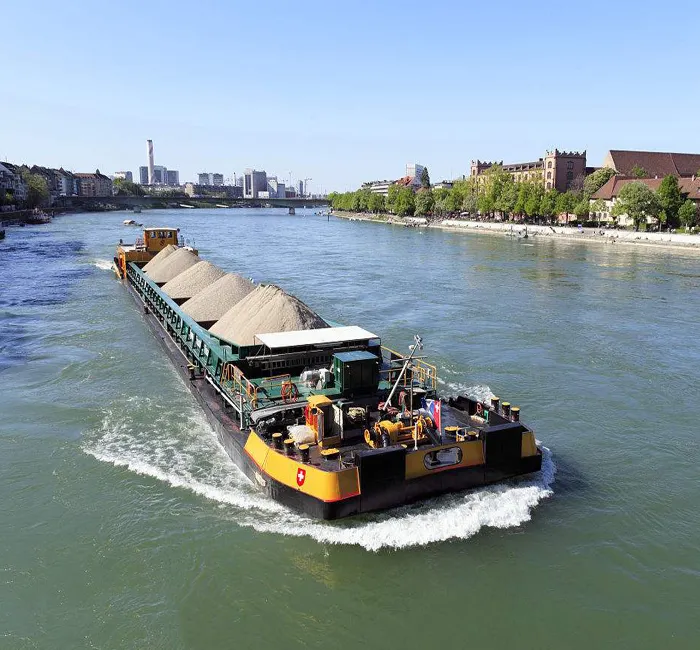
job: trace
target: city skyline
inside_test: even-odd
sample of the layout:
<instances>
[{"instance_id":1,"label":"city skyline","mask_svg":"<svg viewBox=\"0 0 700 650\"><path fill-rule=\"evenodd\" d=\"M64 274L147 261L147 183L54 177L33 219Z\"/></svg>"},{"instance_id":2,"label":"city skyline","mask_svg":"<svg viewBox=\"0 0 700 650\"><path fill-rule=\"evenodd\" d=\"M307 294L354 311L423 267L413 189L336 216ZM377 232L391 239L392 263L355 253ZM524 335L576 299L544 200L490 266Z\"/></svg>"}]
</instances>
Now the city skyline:
<instances>
[{"instance_id":1,"label":"city skyline","mask_svg":"<svg viewBox=\"0 0 700 650\"><path fill-rule=\"evenodd\" d=\"M273 2L285 20L273 22L218 2L214 22L209 11L181 20L192 6L175 0L165 12L153 5L126 2L122 12L101 6L90 12L43 2L28 6L16 2L3 9L7 24L14 26L4 34L5 50L26 53L12 60L11 81L0 89L4 118L0 141L0 160L110 173L124 169L135 173L143 163L143 142L150 137L157 143L157 158L180 170L180 180L195 179L203 169L215 169L226 176L249 167L274 171L282 178L312 178L311 191L355 189L363 182L391 175L409 160L422 160L434 181L468 173L470 160L529 160L533 154L555 146L569 150L587 149L589 164L599 165L610 148L685 152L700 150L700 135L694 127L700 107L700 90L688 81L682 61L694 60L693 39L682 36L674 16L693 13L694 3L674 2L674 11L650 21L641 5L613 5L600 1L558 7L556 16L542 16L526 5L514 4L507 9L444 1L430 11L418 2L372 4L372 20L362 11L309 2L290 12L285 4ZM201 60L240 62L252 55L258 69L281 69L280 74L242 76L240 66L230 65L223 77L217 66L202 67ZM140 60L159 60L165 51L173 64L159 71L135 73L135 63L115 63L136 52ZM56 74L52 61L59 50L63 60L79 62L83 74L77 77ZM627 62L636 51L645 65Z\"/></svg>"}]
</instances>

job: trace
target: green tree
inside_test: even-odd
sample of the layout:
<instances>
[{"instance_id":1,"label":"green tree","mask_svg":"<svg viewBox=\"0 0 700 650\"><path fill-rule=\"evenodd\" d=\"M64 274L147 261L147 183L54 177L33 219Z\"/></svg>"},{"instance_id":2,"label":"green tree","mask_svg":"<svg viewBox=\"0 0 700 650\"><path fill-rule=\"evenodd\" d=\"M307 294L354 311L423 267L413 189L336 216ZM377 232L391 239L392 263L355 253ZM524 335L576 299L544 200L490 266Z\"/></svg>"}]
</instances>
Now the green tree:
<instances>
[{"instance_id":1,"label":"green tree","mask_svg":"<svg viewBox=\"0 0 700 650\"><path fill-rule=\"evenodd\" d=\"M574 212L576 206L579 201L578 197L573 193L568 191L557 196L557 214L566 214L566 220L568 224L569 215Z\"/></svg>"},{"instance_id":2,"label":"green tree","mask_svg":"<svg viewBox=\"0 0 700 650\"><path fill-rule=\"evenodd\" d=\"M509 174L501 186L500 194L495 203L495 209L500 212L505 217L510 217L514 210L518 197L518 186Z\"/></svg>"},{"instance_id":3,"label":"green tree","mask_svg":"<svg viewBox=\"0 0 700 650\"><path fill-rule=\"evenodd\" d=\"M550 222L556 213L557 197L559 193L554 189L549 189L544 195L540 203L540 215L548 221L546 222Z\"/></svg>"},{"instance_id":4,"label":"green tree","mask_svg":"<svg viewBox=\"0 0 700 650\"><path fill-rule=\"evenodd\" d=\"M485 174L486 178L484 192L479 196L478 205L479 209L482 213L491 214L496 210L500 201L501 195L507 183L512 182L512 178L510 174L503 170L502 166L498 165L493 165Z\"/></svg>"},{"instance_id":5,"label":"green tree","mask_svg":"<svg viewBox=\"0 0 700 650\"><path fill-rule=\"evenodd\" d=\"M23 174L23 179L27 186L27 196L26 203L27 207L32 208L46 206L49 201L49 192L46 179L40 175L27 172Z\"/></svg>"},{"instance_id":6,"label":"green tree","mask_svg":"<svg viewBox=\"0 0 700 650\"><path fill-rule=\"evenodd\" d=\"M394 205L395 213L399 216L408 216L413 214L415 210L415 198L412 189L405 187L400 187L396 197L395 207Z\"/></svg>"},{"instance_id":7,"label":"green tree","mask_svg":"<svg viewBox=\"0 0 700 650\"><path fill-rule=\"evenodd\" d=\"M430 178L429 173L427 167L424 167L421 173L420 183L422 188L426 189L430 187Z\"/></svg>"},{"instance_id":8,"label":"green tree","mask_svg":"<svg viewBox=\"0 0 700 650\"><path fill-rule=\"evenodd\" d=\"M421 216L431 214L434 206L434 198L431 190L422 188L415 194L415 214Z\"/></svg>"},{"instance_id":9,"label":"green tree","mask_svg":"<svg viewBox=\"0 0 700 650\"><path fill-rule=\"evenodd\" d=\"M584 183L584 193L589 198L611 178L615 175L615 169L605 167L597 170L585 178Z\"/></svg>"},{"instance_id":10,"label":"green tree","mask_svg":"<svg viewBox=\"0 0 700 650\"><path fill-rule=\"evenodd\" d=\"M680 223L678 213L684 202L684 197L680 189L678 178L672 175L666 175L662 181L657 192L661 208L659 223L659 228L661 227L661 223L665 223L668 228L676 228Z\"/></svg>"},{"instance_id":11,"label":"green tree","mask_svg":"<svg viewBox=\"0 0 700 650\"><path fill-rule=\"evenodd\" d=\"M589 209L591 213L598 217L598 224L600 227L600 213L605 212L606 208L606 202L602 199L597 199L591 203Z\"/></svg>"},{"instance_id":12,"label":"green tree","mask_svg":"<svg viewBox=\"0 0 700 650\"><path fill-rule=\"evenodd\" d=\"M531 186L528 192L528 196L525 202L525 214L531 218L540 214L540 205L545 192L543 186L540 182L530 183Z\"/></svg>"},{"instance_id":13,"label":"green tree","mask_svg":"<svg viewBox=\"0 0 700 650\"><path fill-rule=\"evenodd\" d=\"M116 195L140 196L145 195L145 191L140 185L122 178L117 178L113 180L113 185Z\"/></svg>"},{"instance_id":14,"label":"green tree","mask_svg":"<svg viewBox=\"0 0 700 650\"><path fill-rule=\"evenodd\" d=\"M588 199L583 198L574 206L574 213L579 220L584 221L588 220L590 209L590 204Z\"/></svg>"},{"instance_id":15,"label":"green tree","mask_svg":"<svg viewBox=\"0 0 700 650\"><path fill-rule=\"evenodd\" d=\"M641 223L646 223L647 218L656 218L661 210L661 206L657 194L651 190L648 186L640 182L633 182L624 186L620 191L612 212L616 216L628 215L634 222L635 230L639 230Z\"/></svg>"},{"instance_id":16,"label":"green tree","mask_svg":"<svg viewBox=\"0 0 700 650\"><path fill-rule=\"evenodd\" d=\"M698 211L696 206L692 200L688 199L679 207L678 216L683 225L688 229L696 225L698 218Z\"/></svg>"},{"instance_id":17,"label":"green tree","mask_svg":"<svg viewBox=\"0 0 700 650\"><path fill-rule=\"evenodd\" d=\"M396 204L400 190L400 186L395 184L389 185L386 201L386 207L388 211L392 213L396 213Z\"/></svg>"},{"instance_id":18,"label":"green tree","mask_svg":"<svg viewBox=\"0 0 700 650\"><path fill-rule=\"evenodd\" d=\"M649 176L647 170L639 165L635 165L630 171L631 176L638 178L645 178Z\"/></svg>"},{"instance_id":19,"label":"green tree","mask_svg":"<svg viewBox=\"0 0 700 650\"><path fill-rule=\"evenodd\" d=\"M385 211L385 199L384 195L377 193L371 193L369 198L368 205L369 210L373 213L377 214L381 213Z\"/></svg>"}]
</instances>

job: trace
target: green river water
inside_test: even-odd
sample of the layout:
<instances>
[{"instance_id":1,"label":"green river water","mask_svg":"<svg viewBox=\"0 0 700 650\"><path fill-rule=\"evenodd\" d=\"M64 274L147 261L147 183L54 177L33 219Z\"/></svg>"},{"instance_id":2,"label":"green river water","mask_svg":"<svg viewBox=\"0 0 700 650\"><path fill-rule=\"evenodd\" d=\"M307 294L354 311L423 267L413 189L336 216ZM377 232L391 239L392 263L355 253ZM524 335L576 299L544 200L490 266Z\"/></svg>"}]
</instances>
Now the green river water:
<instances>
[{"instance_id":1,"label":"green river water","mask_svg":"<svg viewBox=\"0 0 700 650\"><path fill-rule=\"evenodd\" d=\"M548 450L542 474L514 483L446 497L396 511L339 522L316 522L290 512L257 493L224 454L185 385L174 372L128 293L108 269L117 240L131 241L139 232L122 225L127 213L65 215L48 225L9 229L0 254L0 649L147 648L697 648L700 644L700 456L698 433L700 338L700 254L625 247L408 229L279 211L187 210L142 213L144 223L179 227L204 258L258 280L278 283L329 319L374 330L390 348L404 349L420 332L429 357L439 365L443 393L495 394L516 404Z\"/></svg>"}]
</instances>

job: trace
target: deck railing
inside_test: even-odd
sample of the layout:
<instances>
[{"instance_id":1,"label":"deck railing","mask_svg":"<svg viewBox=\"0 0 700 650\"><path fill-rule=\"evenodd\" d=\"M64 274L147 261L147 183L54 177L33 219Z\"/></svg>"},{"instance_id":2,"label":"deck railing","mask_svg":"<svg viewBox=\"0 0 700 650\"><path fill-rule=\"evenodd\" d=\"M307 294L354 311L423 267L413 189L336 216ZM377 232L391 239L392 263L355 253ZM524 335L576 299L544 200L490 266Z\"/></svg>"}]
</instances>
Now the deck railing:
<instances>
[{"instance_id":1,"label":"deck railing","mask_svg":"<svg viewBox=\"0 0 700 650\"><path fill-rule=\"evenodd\" d=\"M428 390L437 390L437 367L420 359L413 358L406 372L402 377L401 384L404 387L408 387L414 381ZM397 364L396 367L380 370L380 376L386 375L386 380L391 383L395 382L400 374L406 359L406 357L387 347L382 346L382 350L389 355L389 362Z\"/></svg>"}]
</instances>

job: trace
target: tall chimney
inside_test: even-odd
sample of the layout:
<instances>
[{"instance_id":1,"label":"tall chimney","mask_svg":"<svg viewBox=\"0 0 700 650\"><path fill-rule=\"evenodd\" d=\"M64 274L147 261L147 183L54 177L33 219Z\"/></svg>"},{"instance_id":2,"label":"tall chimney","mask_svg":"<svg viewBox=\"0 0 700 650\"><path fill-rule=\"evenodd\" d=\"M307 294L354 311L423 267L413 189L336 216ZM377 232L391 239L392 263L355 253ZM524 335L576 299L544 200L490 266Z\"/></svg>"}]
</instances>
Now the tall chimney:
<instances>
[{"instance_id":1,"label":"tall chimney","mask_svg":"<svg viewBox=\"0 0 700 650\"><path fill-rule=\"evenodd\" d=\"M153 141L149 139L147 142L148 168L148 181L149 185L153 185L154 181L154 164L153 145Z\"/></svg>"}]
</instances>

